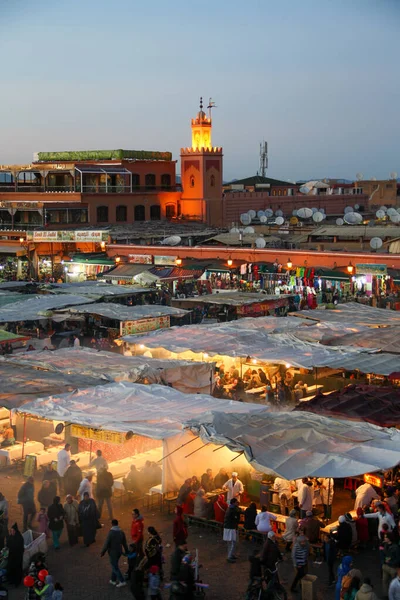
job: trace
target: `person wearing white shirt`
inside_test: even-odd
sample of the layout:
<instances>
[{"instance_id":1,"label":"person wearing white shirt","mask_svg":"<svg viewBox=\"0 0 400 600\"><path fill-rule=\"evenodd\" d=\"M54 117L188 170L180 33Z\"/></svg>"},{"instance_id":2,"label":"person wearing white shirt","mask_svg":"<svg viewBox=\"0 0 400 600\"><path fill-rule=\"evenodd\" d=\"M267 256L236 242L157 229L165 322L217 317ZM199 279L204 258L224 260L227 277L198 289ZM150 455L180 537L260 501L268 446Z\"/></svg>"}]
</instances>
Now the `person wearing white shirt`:
<instances>
[{"instance_id":1,"label":"person wearing white shirt","mask_svg":"<svg viewBox=\"0 0 400 600\"><path fill-rule=\"evenodd\" d=\"M261 507L261 512L257 514L255 521L256 526L257 530L264 534L269 534L267 533L273 530L272 526L271 521L276 521L278 517L274 514L269 512L268 513L266 505Z\"/></svg>"},{"instance_id":2,"label":"person wearing white shirt","mask_svg":"<svg viewBox=\"0 0 400 600\"><path fill-rule=\"evenodd\" d=\"M331 517L332 506L334 491L334 482L333 478L324 478L320 480L321 484L320 490L321 498L324 509L324 519L330 519Z\"/></svg>"},{"instance_id":3,"label":"person wearing white shirt","mask_svg":"<svg viewBox=\"0 0 400 600\"><path fill-rule=\"evenodd\" d=\"M393 516L388 512L387 512L384 504L377 503L378 512L366 514L364 515L367 519L376 518L378 519L378 534L384 534L383 525L387 524L389 528L389 531L392 531L396 526Z\"/></svg>"},{"instance_id":4,"label":"person wearing white shirt","mask_svg":"<svg viewBox=\"0 0 400 600\"><path fill-rule=\"evenodd\" d=\"M372 500L376 499L377 500L380 498L376 491L371 484L365 483L356 489L356 498L354 508L355 512L359 507L369 506Z\"/></svg>"},{"instance_id":5,"label":"person wearing white shirt","mask_svg":"<svg viewBox=\"0 0 400 600\"><path fill-rule=\"evenodd\" d=\"M313 489L312 484L307 478L303 478L302 482L303 484L301 491L301 496L299 492L299 496L300 518L303 519L305 518L308 511L312 511L313 501Z\"/></svg>"},{"instance_id":6,"label":"person wearing white shirt","mask_svg":"<svg viewBox=\"0 0 400 600\"><path fill-rule=\"evenodd\" d=\"M73 347L75 348L79 348L80 346L80 341L78 337L78 336L75 335L74 338Z\"/></svg>"},{"instance_id":7,"label":"person wearing white shirt","mask_svg":"<svg viewBox=\"0 0 400 600\"><path fill-rule=\"evenodd\" d=\"M244 487L242 483L238 478L238 472L232 472L232 477L224 484L222 489L227 491L227 500L228 504L235 497L240 503L240 496L244 491Z\"/></svg>"},{"instance_id":8,"label":"person wearing white shirt","mask_svg":"<svg viewBox=\"0 0 400 600\"><path fill-rule=\"evenodd\" d=\"M102 469L108 469L108 464L106 459L102 456L102 452L101 450L97 450L96 454L96 458L92 460L89 466L96 469L97 473Z\"/></svg>"},{"instance_id":9,"label":"person wearing white shirt","mask_svg":"<svg viewBox=\"0 0 400 600\"><path fill-rule=\"evenodd\" d=\"M400 566L397 570L397 575L391 582L389 586L389 600L400 600Z\"/></svg>"},{"instance_id":10,"label":"person wearing white shirt","mask_svg":"<svg viewBox=\"0 0 400 600\"><path fill-rule=\"evenodd\" d=\"M83 498L83 494L88 493L90 498L93 498L93 492L92 481L93 475L92 473L88 473L86 477L82 480L78 490L78 495L79 495L82 500Z\"/></svg>"},{"instance_id":11,"label":"person wearing white shirt","mask_svg":"<svg viewBox=\"0 0 400 600\"><path fill-rule=\"evenodd\" d=\"M279 497L281 514L286 515L286 508L288 513L294 508L294 504L292 494L290 481L279 477L276 477L274 483L274 491L277 492Z\"/></svg>"},{"instance_id":12,"label":"person wearing white shirt","mask_svg":"<svg viewBox=\"0 0 400 600\"><path fill-rule=\"evenodd\" d=\"M66 443L64 448L58 452L57 457L57 472L61 479L62 484L63 486L63 478L65 473L69 466L71 458L70 444Z\"/></svg>"}]
</instances>

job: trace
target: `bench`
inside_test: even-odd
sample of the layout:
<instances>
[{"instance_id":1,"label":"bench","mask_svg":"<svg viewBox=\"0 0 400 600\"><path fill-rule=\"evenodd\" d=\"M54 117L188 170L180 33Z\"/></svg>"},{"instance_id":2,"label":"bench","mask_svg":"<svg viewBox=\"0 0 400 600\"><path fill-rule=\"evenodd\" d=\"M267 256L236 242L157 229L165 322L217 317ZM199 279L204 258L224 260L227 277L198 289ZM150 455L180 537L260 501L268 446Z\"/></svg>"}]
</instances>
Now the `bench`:
<instances>
[{"instance_id":1,"label":"bench","mask_svg":"<svg viewBox=\"0 0 400 600\"><path fill-rule=\"evenodd\" d=\"M163 501L163 505L162 503L161 508L162 510L165 504L167 507L167 513L170 514L173 512L174 508L175 508L178 497L179 496L175 495L171 497L165 497L164 495Z\"/></svg>"}]
</instances>

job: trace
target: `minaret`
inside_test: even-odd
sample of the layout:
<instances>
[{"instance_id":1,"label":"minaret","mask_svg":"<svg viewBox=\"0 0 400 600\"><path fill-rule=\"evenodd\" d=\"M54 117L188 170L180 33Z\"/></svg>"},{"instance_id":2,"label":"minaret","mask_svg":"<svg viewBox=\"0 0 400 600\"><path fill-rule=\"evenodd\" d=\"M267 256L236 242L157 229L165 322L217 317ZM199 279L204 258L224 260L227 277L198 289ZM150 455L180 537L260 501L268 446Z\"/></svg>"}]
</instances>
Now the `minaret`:
<instances>
[{"instance_id":1,"label":"minaret","mask_svg":"<svg viewBox=\"0 0 400 600\"><path fill-rule=\"evenodd\" d=\"M212 125L211 112L212 104L210 100L210 111L208 117L203 110L203 101L200 97L200 109L195 118L191 120L192 140L192 147L181 148L181 179L183 191L181 198L181 214L186 217L201 221L216 226L221 226L223 218L222 213L222 185L223 153L221 147L212 147Z\"/></svg>"}]
</instances>

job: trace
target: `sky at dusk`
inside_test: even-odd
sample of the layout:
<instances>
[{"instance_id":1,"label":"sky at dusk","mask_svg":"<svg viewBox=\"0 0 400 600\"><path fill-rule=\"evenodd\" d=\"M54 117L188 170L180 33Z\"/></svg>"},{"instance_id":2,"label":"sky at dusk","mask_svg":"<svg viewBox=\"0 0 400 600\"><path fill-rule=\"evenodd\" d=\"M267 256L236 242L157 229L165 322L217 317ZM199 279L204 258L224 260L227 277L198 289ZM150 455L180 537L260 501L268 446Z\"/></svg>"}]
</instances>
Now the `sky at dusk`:
<instances>
[{"instance_id":1,"label":"sky at dusk","mask_svg":"<svg viewBox=\"0 0 400 600\"><path fill-rule=\"evenodd\" d=\"M1 0L0 9L1 94L0 164L30 163L33 151L113 148L170 150L178 161L180 147L190 145L190 120L198 110L199 96L216 101L213 123L213 144L224 147L224 180L249 176L258 170L259 143L264 139L269 142L269 176L290 180L324 177L354 178L359 171L366 177L387 178L391 171L400 172L400 95L399 56L400 0L206 0L202 2L153 0L146 2L135 0L71 0L67 2L16 0Z\"/></svg>"}]
</instances>

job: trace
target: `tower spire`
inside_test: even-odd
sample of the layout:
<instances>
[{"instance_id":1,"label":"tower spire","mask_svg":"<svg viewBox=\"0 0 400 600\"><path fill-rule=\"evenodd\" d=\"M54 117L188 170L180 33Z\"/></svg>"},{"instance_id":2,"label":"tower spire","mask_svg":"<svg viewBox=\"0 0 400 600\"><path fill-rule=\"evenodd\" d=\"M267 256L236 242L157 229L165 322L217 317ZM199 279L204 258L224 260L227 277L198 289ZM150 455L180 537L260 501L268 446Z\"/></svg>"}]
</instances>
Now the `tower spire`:
<instances>
[{"instance_id":1,"label":"tower spire","mask_svg":"<svg viewBox=\"0 0 400 600\"><path fill-rule=\"evenodd\" d=\"M203 109L203 99L204 98L200 97L200 111L204 110Z\"/></svg>"}]
</instances>

